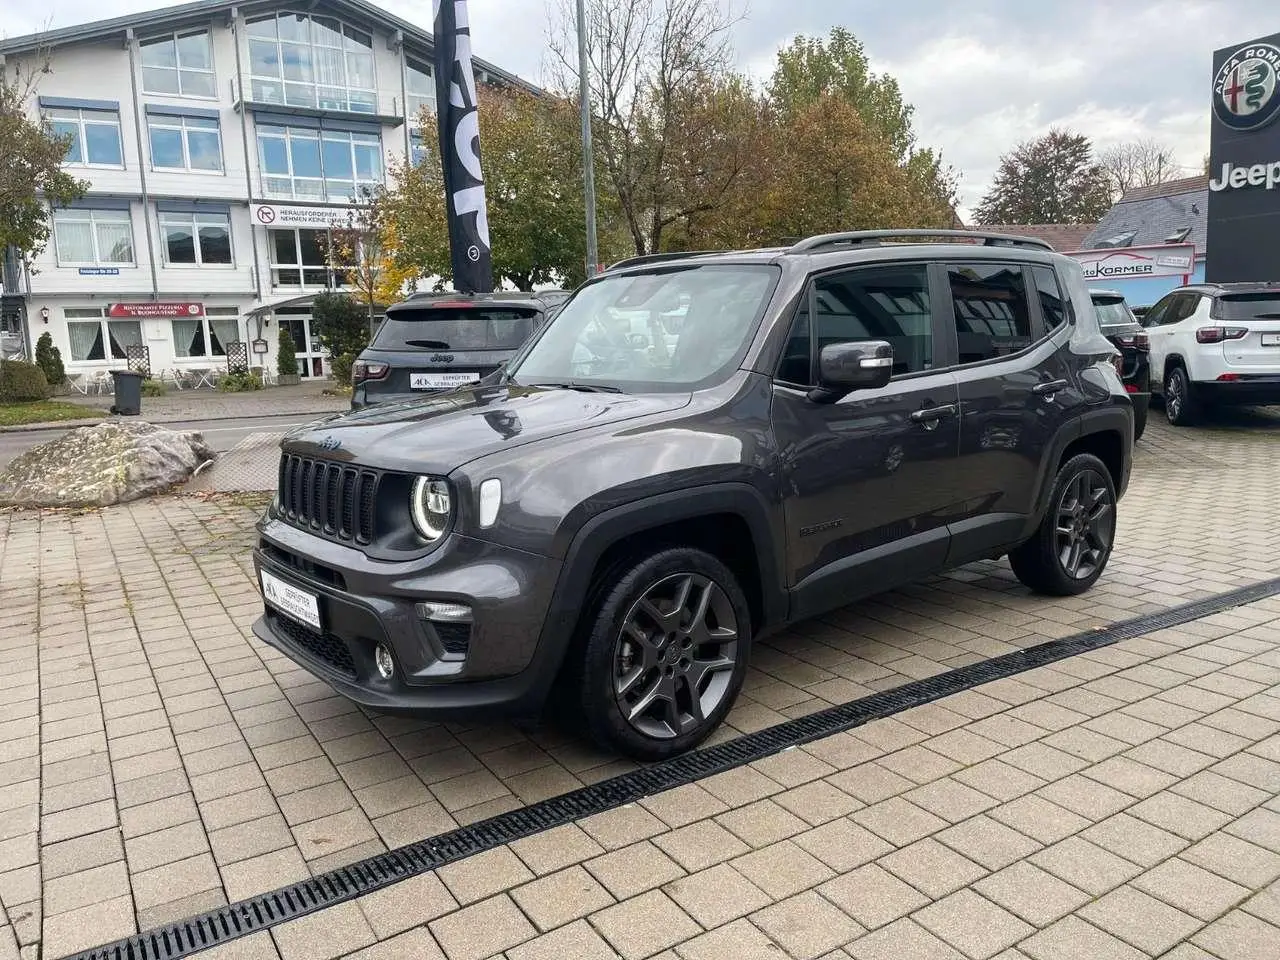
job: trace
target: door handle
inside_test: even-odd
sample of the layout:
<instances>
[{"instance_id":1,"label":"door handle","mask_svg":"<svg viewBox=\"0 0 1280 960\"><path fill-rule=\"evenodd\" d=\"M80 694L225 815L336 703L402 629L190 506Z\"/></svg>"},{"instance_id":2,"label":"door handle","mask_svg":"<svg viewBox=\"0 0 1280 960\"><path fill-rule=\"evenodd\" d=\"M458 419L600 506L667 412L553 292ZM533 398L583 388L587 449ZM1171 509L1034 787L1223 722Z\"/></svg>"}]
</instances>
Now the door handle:
<instances>
[{"instance_id":1,"label":"door handle","mask_svg":"<svg viewBox=\"0 0 1280 960\"><path fill-rule=\"evenodd\" d=\"M918 409L910 414L910 418L913 422L923 424L930 424L956 414L958 407L954 404L943 404Z\"/></svg>"},{"instance_id":2,"label":"door handle","mask_svg":"<svg viewBox=\"0 0 1280 960\"><path fill-rule=\"evenodd\" d=\"M1035 394L1041 396L1052 396L1065 389L1069 386L1069 382L1065 378L1037 384L1032 389Z\"/></svg>"}]
</instances>

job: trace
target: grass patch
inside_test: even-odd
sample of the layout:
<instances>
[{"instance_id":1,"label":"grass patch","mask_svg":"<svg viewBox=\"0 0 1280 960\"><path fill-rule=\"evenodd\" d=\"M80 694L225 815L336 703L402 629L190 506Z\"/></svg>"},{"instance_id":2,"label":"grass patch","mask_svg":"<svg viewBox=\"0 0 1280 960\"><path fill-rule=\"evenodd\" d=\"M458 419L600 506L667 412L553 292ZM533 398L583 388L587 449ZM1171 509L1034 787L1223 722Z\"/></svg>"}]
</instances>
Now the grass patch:
<instances>
[{"instance_id":1,"label":"grass patch","mask_svg":"<svg viewBox=\"0 0 1280 960\"><path fill-rule=\"evenodd\" d=\"M18 403L0 404L0 426L7 426L81 419L99 419L103 414L101 410L64 401L48 400Z\"/></svg>"}]
</instances>

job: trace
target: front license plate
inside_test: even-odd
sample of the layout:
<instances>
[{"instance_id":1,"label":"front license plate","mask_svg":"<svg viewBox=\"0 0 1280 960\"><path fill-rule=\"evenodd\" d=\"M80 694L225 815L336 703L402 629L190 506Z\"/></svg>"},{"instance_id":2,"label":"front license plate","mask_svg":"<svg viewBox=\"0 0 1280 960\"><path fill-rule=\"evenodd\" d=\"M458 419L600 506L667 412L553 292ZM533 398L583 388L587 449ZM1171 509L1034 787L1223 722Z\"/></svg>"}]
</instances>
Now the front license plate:
<instances>
[{"instance_id":1,"label":"front license plate","mask_svg":"<svg viewBox=\"0 0 1280 960\"><path fill-rule=\"evenodd\" d=\"M322 630L317 596L287 583L265 570L261 574L262 591L266 602L284 614L318 631Z\"/></svg>"},{"instance_id":2,"label":"front license plate","mask_svg":"<svg viewBox=\"0 0 1280 960\"><path fill-rule=\"evenodd\" d=\"M1264 346L1280 346L1280 333L1263 333L1261 336L1261 344Z\"/></svg>"},{"instance_id":3,"label":"front license plate","mask_svg":"<svg viewBox=\"0 0 1280 960\"><path fill-rule=\"evenodd\" d=\"M434 389L455 387L478 382L481 376L478 372L452 372L448 373L410 373L410 389Z\"/></svg>"}]
</instances>

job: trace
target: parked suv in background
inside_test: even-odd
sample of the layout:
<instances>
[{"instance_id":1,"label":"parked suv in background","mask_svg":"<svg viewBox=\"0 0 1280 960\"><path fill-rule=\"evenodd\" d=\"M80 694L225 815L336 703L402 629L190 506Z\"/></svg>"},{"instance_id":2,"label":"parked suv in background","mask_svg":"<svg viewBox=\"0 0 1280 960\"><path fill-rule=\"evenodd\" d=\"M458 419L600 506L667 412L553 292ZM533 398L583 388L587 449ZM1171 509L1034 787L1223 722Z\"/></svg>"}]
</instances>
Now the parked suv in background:
<instances>
[{"instance_id":1,"label":"parked suv in background","mask_svg":"<svg viewBox=\"0 0 1280 960\"><path fill-rule=\"evenodd\" d=\"M1229 283L1186 286L1171 292L1155 304L1142 320L1149 340L1152 390L1161 393L1169 423L1188 426L1201 417L1207 408L1220 404L1280 404L1280 283Z\"/></svg>"},{"instance_id":2,"label":"parked suv in background","mask_svg":"<svg viewBox=\"0 0 1280 960\"><path fill-rule=\"evenodd\" d=\"M954 231L880 231L814 237L784 249L642 258L585 283L507 366L479 386L343 415L297 430L282 440L279 491L260 523L255 560L267 604L254 632L349 697L374 710L436 716L537 710L557 683L556 702L574 704L594 738L635 758L663 757L697 744L723 719L743 682L753 641L765 633L960 564L1008 554L1017 577L1038 592L1078 595L1102 575L1114 543L1117 502L1129 481L1133 412L1077 263L1038 241ZM663 343L657 345L636 313L661 322Z\"/></svg>"},{"instance_id":3,"label":"parked suv in background","mask_svg":"<svg viewBox=\"0 0 1280 960\"><path fill-rule=\"evenodd\" d=\"M1147 334L1127 304L1123 295L1116 291L1091 289L1091 297L1096 310L1102 332L1120 352L1122 360L1121 379L1133 402L1134 414L1134 440L1140 439L1145 429L1150 399L1150 376Z\"/></svg>"},{"instance_id":4,"label":"parked suv in background","mask_svg":"<svg viewBox=\"0 0 1280 960\"><path fill-rule=\"evenodd\" d=\"M448 390L476 382L498 369L545 322L546 316L568 298L566 290L530 293L502 291L488 294L415 294L405 301L389 307L369 346L361 353L352 366L352 409L373 404L406 400L425 393Z\"/></svg>"}]
</instances>

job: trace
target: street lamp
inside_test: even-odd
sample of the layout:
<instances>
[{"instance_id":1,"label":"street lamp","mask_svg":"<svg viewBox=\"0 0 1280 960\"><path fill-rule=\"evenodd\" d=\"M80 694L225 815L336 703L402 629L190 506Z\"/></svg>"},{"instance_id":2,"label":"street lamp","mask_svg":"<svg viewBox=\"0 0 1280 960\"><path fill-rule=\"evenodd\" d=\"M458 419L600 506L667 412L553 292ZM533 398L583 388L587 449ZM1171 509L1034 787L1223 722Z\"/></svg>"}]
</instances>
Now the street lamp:
<instances>
[{"instance_id":1,"label":"street lamp","mask_svg":"<svg viewBox=\"0 0 1280 960\"><path fill-rule=\"evenodd\" d=\"M588 278L594 276L598 268L598 250L597 246L594 171L591 127L589 77L588 70L589 62L585 23L585 0L576 0L579 65L579 83L584 186L587 252L586 265Z\"/></svg>"}]
</instances>

